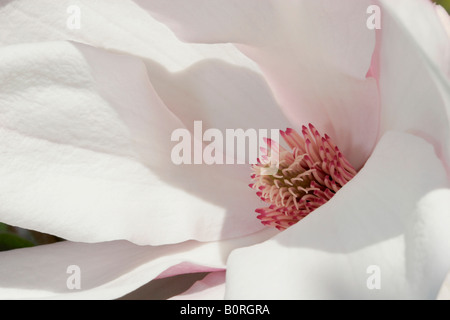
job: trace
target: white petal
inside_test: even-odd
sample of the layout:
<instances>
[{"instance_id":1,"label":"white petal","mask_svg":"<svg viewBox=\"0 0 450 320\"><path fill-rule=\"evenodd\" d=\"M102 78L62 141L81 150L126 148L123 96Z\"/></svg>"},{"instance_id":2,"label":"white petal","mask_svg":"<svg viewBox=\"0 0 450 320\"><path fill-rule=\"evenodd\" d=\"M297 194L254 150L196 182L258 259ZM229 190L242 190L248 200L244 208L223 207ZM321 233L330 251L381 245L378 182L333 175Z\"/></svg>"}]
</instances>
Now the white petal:
<instances>
[{"instance_id":1,"label":"white petal","mask_svg":"<svg viewBox=\"0 0 450 320\"><path fill-rule=\"evenodd\" d=\"M0 9L0 42L7 44L71 39L116 51L128 53L142 58L148 70L148 76L154 88L167 107L180 119L184 126L192 131L194 120L202 120L204 131L210 128L219 129L225 135L225 129L284 129L289 126L277 105L270 90L255 63L230 44L206 45L193 45L180 42L167 27L154 19L131 1L79 1L75 3L80 9L81 29L71 30L64 26L70 17L66 10L70 5L74 5L73 1L63 0L57 2L44 0L37 5L32 1L25 0L9 3ZM247 186L250 173L247 166L235 166L229 165L203 168L195 166L179 168L166 168L165 176L179 188L192 191L212 204L205 209L197 208L204 213L220 209L222 218L219 224L202 229L212 236L187 236L198 239L209 240L240 235L240 228L249 230L244 233L258 231L261 227L252 214L260 201ZM228 218L231 209L238 218L237 224ZM172 197L192 204L191 197L184 201L177 191ZM120 236L140 243L143 240ZM163 236L161 242L175 242L179 240L165 240ZM92 241L84 238L70 238L75 240ZM211 224L206 218L204 225ZM178 208L171 211L183 212ZM154 243L144 240L143 244ZM147 153L154 153L149 148ZM102 237L101 241L110 239ZM219 207L229 207L223 210Z\"/></svg>"},{"instance_id":2,"label":"white petal","mask_svg":"<svg viewBox=\"0 0 450 320\"><path fill-rule=\"evenodd\" d=\"M450 238L448 228L449 211L445 209L434 211L440 206L431 198L434 190L448 187L444 169L435 155L431 146L422 139L407 134L387 133L381 140L362 170L328 202L300 222L268 241L255 246L234 251L230 256L227 271L227 289L226 298L237 299L243 298L250 299L380 299L435 298L446 272L450 269L450 261L447 254ZM375 288L377 275L380 275L380 289Z\"/></svg>"},{"instance_id":3,"label":"white petal","mask_svg":"<svg viewBox=\"0 0 450 320\"><path fill-rule=\"evenodd\" d=\"M274 234L269 230L247 237L226 241L207 243L200 243L193 241L172 245L152 247L148 246L138 246L125 241L117 241L92 244L64 242L30 248L14 250L0 253L0 299L115 299L135 290L170 268L181 264L196 267L179 269L178 271L189 272L208 271L221 269L225 268L227 258L231 250L263 241ZM67 273L68 267L72 265L78 266L80 271L80 289L68 288L67 283L73 284L75 272Z\"/></svg>"},{"instance_id":4,"label":"white petal","mask_svg":"<svg viewBox=\"0 0 450 320\"><path fill-rule=\"evenodd\" d=\"M362 22L365 28L367 15L366 10L370 3L365 1L345 0L337 4L329 0L312 1L298 0L287 3L275 1L259 1L255 0L242 2L238 0L225 1L193 0L188 3L181 0L174 0L170 2L159 0L148 1L142 0L134 1L171 27L179 37L191 42L210 43L223 43L230 42L250 45L277 44L283 47L296 42L295 46L301 46L307 40L311 50L318 49L329 49L321 51L322 56L336 67L358 78L364 78L370 63L371 54L374 44L374 35L363 28L350 28ZM367 46L361 45L358 52L351 51L350 47L355 46L356 41L363 41ZM344 35L338 33L344 29L347 33L351 32L357 39L349 39ZM344 21L343 17L346 13L352 15L351 19L347 15L347 20L357 19L357 21ZM310 30L303 30L298 27L310 27ZM308 52L312 57L315 52ZM334 30L337 26L341 30ZM274 49L269 46L265 49Z\"/></svg>"},{"instance_id":5,"label":"white petal","mask_svg":"<svg viewBox=\"0 0 450 320\"><path fill-rule=\"evenodd\" d=\"M225 291L225 283L226 271L220 271L218 272L213 272L209 274L201 280L196 282L190 289L183 293L179 295L172 297L171 300L219 300L224 299Z\"/></svg>"},{"instance_id":6,"label":"white petal","mask_svg":"<svg viewBox=\"0 0 450 320\"><path fill-rule=\"evenodd\" d=\"M383 7L383 11L382 36L387 38L383 40L386 46L386 52L394 45L392 39L396 39L401 40L406 45L403 49L408 55L412 53L410 50L423 52L427 58L434 63L446 74L450 77L450 39L446 31L446 26L449 22L448 13L445 19L437 6L429 1L421 0L411 2L407 0L394 1L384 0L379 0Z\"/></svg>"},{"instance_id":7,"label":"white petal","mask_svg":"<svg viewBox=\"0 0 450 320\"><path fill-rule=\"evenodd\" d=\"M61 40L73 40L106 49L130 54L142 58L149 70L149 78L159 95L169 108L182 118L183 123L191 130L194 120L203 120L205 128L244 128L267 129L274 128L285 129L288 123L280 111L259 69L255 63L230 44L203 45L199 44L189 44L179 41L167 27L154 19L132 1L124 0L77 1L65 0L58 1L44 0L38 4L31 0L23 0L9 3L0 8L0 44L6 45L20 43ZM66 10L75 4L80 10L80 29L72 30L65 25L72 17Z\"/></svg>"},{"instance_id":8,"label":"white petal","mask_svg":"<svg viewBox=\"0 0 450 320\"><path fill-rule=\"evenodd\" d=\"M300 128L302 124L312 122L320 131L328 133L335 141L355 166L360 167L368 157L375 143L378 127L378 93L374 79L366 79L375 43L375 32L366 27L368 1L350 0L336 2L331 0L311 1L306 0L290 1L228 1L220 0L212 1L202 0L188 1L176 0L169 3L163 0L149 1L135 1L149 10L154 16L167 24L182 38L189 41L212 43L235 42L241 50L260 65L281 107L295 128Z\"/></svg>"},{"instance_id":9,"label":"white petal","mask_svg":"<svg viewBox=\"0 0 450 320\"><path fill-rule=\"evenodd\" d=\"M111 50L128 53L145 58L151 59L164 66L171 72L182 70L206 58L211 59L218 59L234 64L239 64L246 59L234 48L230 45L220 45L214 46L185 44L178 40L167 27L153 19L143 10L132 1L126 0L99 0L95 1L83 0L61 0L56 2L51 0L43 0L38 3L32 0L22 0L7 2L0 7L0 45L35 42L65 40L72 40ZM69 8L74 6L79 8L80 29L71 29L68 25L79 16Z\"/></svg>"},{"instance_id":10,"label":"white petal","mask_svg":"<svg viewBox=\"0 0 450 320\"><path fill-rule=\"evenodd\" d=\"M41 1L38 5L30 0L9 3L0 8L0 41L6 45L15 43L70 39L115 51L128 53L142 58L148 70L148 76L154 88L167 107L178 116L184 125L192 130L194 120L202 120L204 131L210 128L220 129L224 134L226 129L284 129L290 125L282 114L257 65L230 44L204 45L183 43L177 39L167 27L154 19L133 2L125 0L77 1L61 0L56 3L50 0ZM249 175L248 166L225 166L210 168L208 173L199 172L198 168L189 168L191 177L217 177L217 170L224 170L226 176L242 182L238 188L241 194L248 194L256 204L257 200L246 187ZM66 9L74 4L80 8L80 29L74 30L64 27L71 17ZM190 187L191 179L183 181L183 187ZM212 192L217 199L223 190L216 190ZM249 205L252 213L255 206ZM209 188L201 192L209 193ZM209 181L202 184L209 186ZM226 200L229 205L233 201Z\"/></svg>"},{"instance_id":11,"label":"white petal","mask_svg":"<svg viewBox=\"0 0 450 320\"><path fill-rule=\"evenodd\" d=\"M98 50L84 45L64 43L45 43L41 44L8 46L0 50L0 77L3 84L0 89L0 142L2 151L0 155L0 220L6 223L57 235L72 241L94 242L124 239L140 244L161 244L179 242L191 239L207 241L240 236L260 230L262 226L252 213L260 201L247 185L248 167L195 165L177 166L172 163L171 150L176 143L171 141L171 132L184 126L163 104L149 83L144 65L135 59Z\"/></svg>"},{"instance_id":12,"label":"white petal","mask_svg":"<svg viewBox=\"0 0 450 320\"><path fill-rule=\"evenodd\" d=\"M422 137L434 145L438 154L445 162L450 173L450 48L450 40L437 15L433 3L426 1L381 1L383 8L383 15L380 41L378 45L380 52L380 87L382 108L381 117L381 133L390 130L405 131Z\"/></svg>"},{"instance_id":13,"label":"white petal","mask_svg":"<svg viewBox=\"0 0 450 320\"><path fill-rule=\"evenodd\" d=\"M448 237L448 231L450 224L450 189L438 189L432 191L427 194L418 202L416 210L411 218L407 231L405 234L405 240L407 244L406 251L407 279L416 286L411 288L426 297L435 298L438 291L450 266L450 255L446 254L450 251L450 237Z\"/></svg>"}]
</instances>

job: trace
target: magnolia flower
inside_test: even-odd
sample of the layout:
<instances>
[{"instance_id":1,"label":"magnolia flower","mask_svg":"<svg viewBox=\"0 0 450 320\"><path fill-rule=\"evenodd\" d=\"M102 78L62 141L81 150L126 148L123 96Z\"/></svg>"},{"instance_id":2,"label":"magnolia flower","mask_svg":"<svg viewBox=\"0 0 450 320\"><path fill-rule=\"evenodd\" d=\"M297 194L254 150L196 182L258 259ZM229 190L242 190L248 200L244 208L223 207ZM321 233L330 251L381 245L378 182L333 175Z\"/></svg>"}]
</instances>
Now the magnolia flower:
<instances>
[{"instance_id":1,"label":"magnolia flower","mask_svg":"<svg viewBox=\"0 0 450 320\"><path fill-rule=\"evenodd\" d=\"M449 200L450 21L446 13L426 0L376 1L354 0L241 1L207 0L95 1L16 1L6 2L0 8L0 122L0 221L59 236L68 241L0 253L0 298L118 298L153 280L197 272L211 272L192 287L181 298L284 299L313 298L435 298L450 267ZM291 128L298 130L310 122L320 132L329 135L355 171L350 180L322 205L283 232L263 225L254 211L262 205L249 186L251 168L241 165L174 165L170 160L171 134L176 128L192 129L195 119L210 128ZM381 8L381 29L368 29L369 7L375 3ZM79 286L71 289L69 270L80 270ZM78 25L67 20L78 14ZM370 286L374 276L378 276L375 287Z\"/></svg>"}]
</instances>

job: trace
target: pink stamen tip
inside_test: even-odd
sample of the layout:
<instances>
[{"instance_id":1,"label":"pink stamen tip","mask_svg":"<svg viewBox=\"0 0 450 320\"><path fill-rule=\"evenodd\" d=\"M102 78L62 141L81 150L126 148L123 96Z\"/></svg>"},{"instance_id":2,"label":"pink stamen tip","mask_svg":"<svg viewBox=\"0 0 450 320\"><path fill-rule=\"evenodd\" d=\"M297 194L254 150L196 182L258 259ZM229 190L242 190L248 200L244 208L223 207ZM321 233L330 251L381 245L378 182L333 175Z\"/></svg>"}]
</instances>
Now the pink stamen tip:
<instances>
[{"instance_id":1,"label":"pink stamen tip","mask_svg":"<svg viewBox=\"0 0 450 320\"><path fill-rule=\"evenodd\" d=\"M254 174L250 175L253 182L248 186L259 191L255 192L259 198L268 204L268 207L256 209L257 217L264 225L283 230L296 223L332 198L342 187L356 175L356 171L326 133L323 137L311 123L306 126L301 126L303 137L292 129L280 130L280 134L290 148L290 151L279 147L279 167L271 176L266 174L269 164L261 164L261 160L257 158L258 164L253 165ZM263 139L269 149L279 146L268 138ZM261 158L266 159L267 149L262 146L261 150L264 154Z\"/></svg>"}]
</instances>

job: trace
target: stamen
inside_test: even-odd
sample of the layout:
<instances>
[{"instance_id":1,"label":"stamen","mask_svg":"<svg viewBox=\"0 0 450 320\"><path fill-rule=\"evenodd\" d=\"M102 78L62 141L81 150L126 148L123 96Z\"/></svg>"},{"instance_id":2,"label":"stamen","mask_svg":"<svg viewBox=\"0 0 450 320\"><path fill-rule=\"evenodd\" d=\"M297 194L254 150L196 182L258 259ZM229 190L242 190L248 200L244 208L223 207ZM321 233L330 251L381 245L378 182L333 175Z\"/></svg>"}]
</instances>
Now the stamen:
<instances>
[{"instance_id":1,"label":"stamen","mask_svg":"<svg viewBox=\"0 0 450 320\"><path fill-rule=\"evenodd\" d=\"M251 167L254 173L250 176L253 181L249 186L257 190L257 196L267 203L268 207L256 209L257 217L265 225L283 230L296 223L328 201L349 181L355 176L357 172L327 135L321 136L317 129L310 123L307 127L302 125L302 135L289 128L284 131L280 131L281 136L291 150L287 150L277 143L270 139L265 139L268 148L261 147L263 163L259 162ZM275 154L279 158L278 167L272 176L264 174L271 165L270 160L271 155Z\"/></svg>"}]
</instances>

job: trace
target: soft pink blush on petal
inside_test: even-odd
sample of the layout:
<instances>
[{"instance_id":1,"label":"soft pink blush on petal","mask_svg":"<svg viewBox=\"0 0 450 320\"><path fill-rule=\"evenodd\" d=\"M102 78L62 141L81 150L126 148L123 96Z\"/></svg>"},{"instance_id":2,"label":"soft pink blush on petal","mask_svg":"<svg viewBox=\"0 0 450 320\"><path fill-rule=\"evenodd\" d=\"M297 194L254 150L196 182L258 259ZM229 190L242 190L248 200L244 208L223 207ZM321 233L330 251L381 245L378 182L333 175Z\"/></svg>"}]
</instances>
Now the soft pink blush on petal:
<instances>
[{"instance_id":1,"label":"soft pink blush on petal","mask_svg":"<svg viewBox=\"0 0 450 320\"><path fill-rule=\"evenodd\" d=\"M0 299L115 299L138 289L154 279L182 274L186 272L206 272L214 270L225 270L228 256L234 249L253 245L271 238L276 234L275 230L266 230L249 236L226 241L208 242L203 243L194 241L189 241L173 245L155 246L139 246L126 241L116 241L91 244L66 241L53 244L15 250L0 252ZM66 272L69 265L76 265L80 267L81 275L81 290L68 290L66 282L70 275Z\"/></svg>"},{"instance_id":2,"label":"soft pink blush on petal","mask_svg":"<svg viewBox=\"0 0 450 320\"><path fill-rule=\"evenodd\" d=\"M374 49L370 66L369 70L367 73L366 77L369 78L373 78L377 81L377 85L378 84L380 76L380 47L382 34L380 29L376 29L375 32L376 45Z\"/></svg>"},{"instance_id":3,"label":"soft pink blush on petal","mask_svg":"<svg viewBox=\"0 0 450 320\"><path fill-rule=\"evenodd\" d=\"M181 263L171 267L160 274L156 277L156 279L160 279L174 276L182 274L184 274L202 272L218 272L226 270L223 268L216 268L199 265L194 264L189 262L184 262L182 263Z\"/></svg>"},{"instance_id":4,"label":"soft pink blush on petal","mask_svg":"<svg viewBox=\"0 0 450 320\"><path fill-rule=\"evenodd\" d=\"M367 16L366 10L371 1L352 0L336 1L325 0L311 1L306 0L286 1L229 1L217 0L213 1L197 0L188 3L180 0L171 1L169 6L166 1L136 1L155 17L168 25L182 39L193 42L212 43L237 42L237 47L259 65L275 95L276 100L295 129L306 122L312 122L320 131L329 134L356 168L360 168L367 159L375 144L378 132L379 107L377 86L373 78L366 78L375 44L375 32L365 27Z\"/></svg>"},{"instance_id":5,"label":"soft pink blush on petal","mask_svg":"<svg viewBox=\"0 0 450 320\"><path fill-rule=\"evenodd\" d=\"M221 272L213 272L211 273L201 280L196 282L190 289L183 293L173 297L169 300L219 300L224 299L226 286L225 285L226 275L225 270Z\"/></svg>"}]
</instances>

